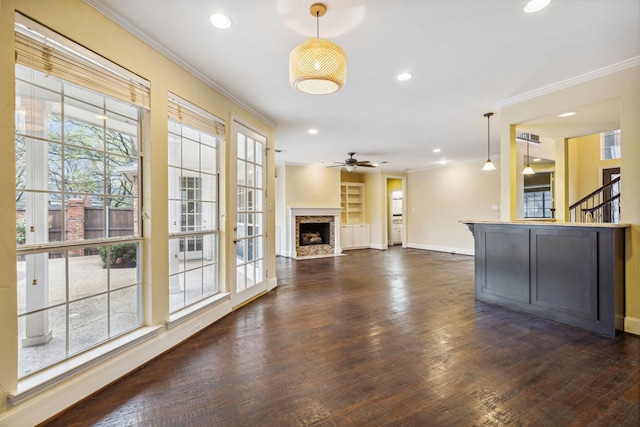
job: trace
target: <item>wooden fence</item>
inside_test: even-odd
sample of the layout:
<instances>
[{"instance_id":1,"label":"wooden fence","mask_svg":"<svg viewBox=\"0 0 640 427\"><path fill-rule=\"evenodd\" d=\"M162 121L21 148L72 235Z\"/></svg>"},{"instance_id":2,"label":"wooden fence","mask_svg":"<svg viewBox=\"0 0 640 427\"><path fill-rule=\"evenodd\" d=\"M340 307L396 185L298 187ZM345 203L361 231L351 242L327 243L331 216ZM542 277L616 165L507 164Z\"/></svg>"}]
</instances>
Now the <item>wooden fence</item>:
<instances>
[{"instance_id":1,"label":"wooden fence","mask_svg":"<svg viewBox=\"0 0 640 427\"><path fill-rule=\"evenodd\" d=\"M105 235L105 221L104 208L88 206L84 208L84 240L93 240L107 237L130 236L134 234L134 209L130 208L108 208L108 218L105 219L108 223L108 231ZM62 209L59 207L50 207L48 212L49 218L49 242L53 242L62 241L63 225L63 220ZM17 209L16 212L17 217L24 217L25 213L25 209ZM85 255L97 254L97 250L85 250Z\"/></svg>"}]
</instances>

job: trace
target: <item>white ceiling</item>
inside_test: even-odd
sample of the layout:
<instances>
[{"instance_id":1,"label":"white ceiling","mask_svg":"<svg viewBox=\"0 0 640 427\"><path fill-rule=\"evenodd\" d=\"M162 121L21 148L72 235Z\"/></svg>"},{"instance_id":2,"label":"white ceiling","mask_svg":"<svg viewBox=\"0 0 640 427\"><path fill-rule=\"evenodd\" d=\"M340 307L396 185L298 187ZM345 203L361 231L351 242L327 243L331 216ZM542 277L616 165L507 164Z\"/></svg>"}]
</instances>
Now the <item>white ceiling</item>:
<instances>
[{"instance_id":1,"label":"white ceiling","mask_svg":"<svg viewBox=\"0 0 640 427\"><path fill-rule=\"evenodd\" d=\"M328 13L320 19L320 37L329 39L343 48L348 56L347 86L332 95L315 96L299 93L288 84L288 59L291 49L316 33L316 22L309 12L311 0L84 0L209 83L276 126L276 163L313 164L342 161L350 150L356 152L356 158L382 164L384 170L403 171L437 166L441 160L457 162L486 157L486 112L496 112L491 121L492 154L497 154L500 116L498 106L541 89L640 56L640 0L554 0L545 10L531 15L522 12L527 0L327 0ZM524 127L545 136L568 135L562 126L574 126L576 134L614 129L618 119L618 103L606 100L563 122L554 117L538 118ZM209 22L209 15L221 11L232 19L234 25L228 30L215 29ZM414 78L407 82L396 82L395 75L402 71L413 72ZM317 128L318 135L308 135L308 128Z\"/></svg>"}]
</instances>

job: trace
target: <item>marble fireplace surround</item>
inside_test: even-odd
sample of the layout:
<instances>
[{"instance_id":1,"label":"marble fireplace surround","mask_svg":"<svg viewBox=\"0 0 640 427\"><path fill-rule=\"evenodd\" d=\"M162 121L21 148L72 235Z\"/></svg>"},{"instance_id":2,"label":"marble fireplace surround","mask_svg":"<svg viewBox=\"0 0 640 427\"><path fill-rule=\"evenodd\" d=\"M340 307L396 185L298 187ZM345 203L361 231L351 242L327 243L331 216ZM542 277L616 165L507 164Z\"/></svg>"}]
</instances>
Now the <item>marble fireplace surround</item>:
<instances>
[{"instance_id":1,"label":"marble fireplace surround","mask_svg":"<svg viewBox=\"0 0 640 427\"><path fill-rule=\"evenodd\" d=\"M342 255L342 251L340 243L340 222L341 208L299 208L289 207L289 250L287 256L297 259L314 258ZM299 223L313 223L316 222L330 222L331 244L300 246L299 231Z\"/></svg>"}]
</instances>

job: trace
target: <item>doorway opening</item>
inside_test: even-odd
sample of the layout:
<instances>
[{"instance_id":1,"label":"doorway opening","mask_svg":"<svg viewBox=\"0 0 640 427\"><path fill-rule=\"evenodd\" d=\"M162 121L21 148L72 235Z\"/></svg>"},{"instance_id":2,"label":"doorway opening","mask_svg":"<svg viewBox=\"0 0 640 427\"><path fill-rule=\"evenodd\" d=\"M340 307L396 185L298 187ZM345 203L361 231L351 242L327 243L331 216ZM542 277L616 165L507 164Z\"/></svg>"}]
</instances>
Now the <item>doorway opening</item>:
<instances>
[{"instance_id":1,"label":"doorway opening","mask_svg":"<svg viewBox=\"0 0 640 427\"><path fill-rule=\"evenodd\" d=\"M386 212L387 222L387 247L397 245L406 246L405 217L406 184L404 177L388 177L386 181L386 192L387 208Z\"/></svg>"}]
</instances>

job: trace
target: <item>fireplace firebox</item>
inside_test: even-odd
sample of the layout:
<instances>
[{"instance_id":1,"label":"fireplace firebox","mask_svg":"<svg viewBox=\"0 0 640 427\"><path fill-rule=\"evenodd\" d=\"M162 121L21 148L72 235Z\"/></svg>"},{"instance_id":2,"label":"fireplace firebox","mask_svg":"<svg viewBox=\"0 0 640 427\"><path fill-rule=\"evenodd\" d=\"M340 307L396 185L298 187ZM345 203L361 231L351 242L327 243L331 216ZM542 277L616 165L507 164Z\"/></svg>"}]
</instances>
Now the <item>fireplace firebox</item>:
<instances>
[{"instance_id":1,"label":"fireplace firebox","mask_svg":"<svg viewBox=\"0 0 640 427\"><path fill-rule=\"evenodd\" d=\"M302 246L326 244L325 245L330 244L330 222L323 222L319 223L299 223L299 245Z\"/></svg>"}]
</instances>

